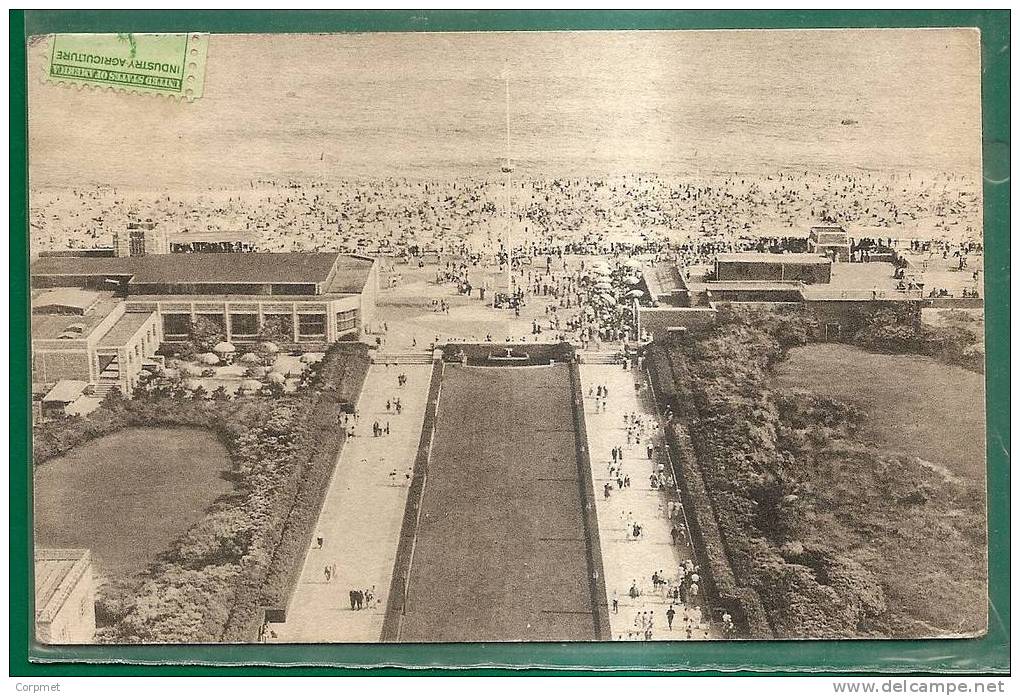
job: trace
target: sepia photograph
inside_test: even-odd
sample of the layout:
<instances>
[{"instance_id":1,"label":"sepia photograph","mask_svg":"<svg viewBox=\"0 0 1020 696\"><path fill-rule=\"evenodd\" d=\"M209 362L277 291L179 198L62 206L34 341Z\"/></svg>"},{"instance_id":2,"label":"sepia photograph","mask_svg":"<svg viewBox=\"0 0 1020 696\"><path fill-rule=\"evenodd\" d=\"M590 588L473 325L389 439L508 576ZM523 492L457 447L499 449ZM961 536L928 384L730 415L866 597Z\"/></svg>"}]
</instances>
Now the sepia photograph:
<instances>
[{"instance_id":1,"label":"sepia photograph","mask_svg":"<svg viewBox=\"0 0 1020 696\"><path fill-rule=\"evenodd\" d=\"M989 626L986 448L981 34L974 28L921 29L427 32L283 34L42 34L27 37L27 108L34 633L40 644L288 644L919 639L980 638Z\"/></svg>"}]
</instances>

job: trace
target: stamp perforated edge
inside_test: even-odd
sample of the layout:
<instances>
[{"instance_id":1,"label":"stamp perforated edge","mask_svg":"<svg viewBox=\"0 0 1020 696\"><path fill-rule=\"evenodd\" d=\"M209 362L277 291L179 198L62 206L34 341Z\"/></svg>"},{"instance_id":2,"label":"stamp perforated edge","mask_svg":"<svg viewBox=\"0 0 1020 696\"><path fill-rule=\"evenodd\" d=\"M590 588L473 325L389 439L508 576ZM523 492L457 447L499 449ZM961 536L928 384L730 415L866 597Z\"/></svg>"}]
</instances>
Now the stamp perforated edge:
<instances>
[{"instance_id":1,"label":"stamp perforated edge","mask_svg":"<svg viewBox=\"0 0 1020 696\"><path fill-rule=\"evenodd\" d=\"M52 34L28 36L28 71L39 83L47 83L80 90L106 91L167 98L173 100L190 102L200 98L204 92L206 61L210 34L190 31L190 33L136 34ZM144 84L145 73L126 73L135 77L119 82L97 79L87 76L77 77L66 75L55 75L52 70L54 50L60 37L71 37L80 42L94 39L98 44L123 37L128 41L145 41L147 37L181 37L186 40L181 58L182 69L179 89Z\"/></svg>"}]
</instances>

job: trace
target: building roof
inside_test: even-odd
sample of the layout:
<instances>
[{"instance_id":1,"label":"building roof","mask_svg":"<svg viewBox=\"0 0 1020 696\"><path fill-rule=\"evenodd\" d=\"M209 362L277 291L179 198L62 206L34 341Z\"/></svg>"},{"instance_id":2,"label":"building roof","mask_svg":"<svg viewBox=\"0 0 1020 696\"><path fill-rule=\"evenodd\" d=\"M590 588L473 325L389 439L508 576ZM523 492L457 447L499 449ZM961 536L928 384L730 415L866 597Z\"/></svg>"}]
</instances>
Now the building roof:
<instances>
[{"instance_id":1,"label":"building roof","mask_svg":"<svg viewBox=\"0 0 1020 696\"><path fill-rule=\"evenodd\" d=\"M333 252L321 252L305 253L289 253L187 254L167 254L138 257L140 261L130 284L163 284L302 283L321 283L327 279L340 254Z\"/></svg>"},{"instance_id":2,"label":"building roof","mask_svg":"<svg viewBox=\"0 0 1020 696\"><path fill-rule=\"evenodd\" d=\"M765 280L761 281L747 280L736 280L732 281L712 281L691 286L699 291L760 291L767 292L799 290L803 284L799 281Z\"/></svg>"},{"instance_id":3,"label":"building roof","mask_svg":"<svg viewBox=\"0 0 1020 696\"><path fill-rule=\"evenodd\" d=\"M169 235L169 240L173 243L218 242L252 242L257 241L259 234L249 230L232 231L226 230L217 230L215 231L197 231L177 232Z\"/></svg>"},{"instance_id":4,"label":"building roof","mask_svg":"<svg viewBox=\"0 0 1020 696\"><path fill-rule=\"evenodd\" d=\"M750 252L741 252L739 253L722 253L717 255L716 261L726 263L767 263L793 265L831 265L831 260L821 254L799 253L791 253L781 254Z\"/></svg>"},{"instance_id":5,"label":"building roof","mask_svg":"<svg viewBox=\"0 0 1020 696\"><path fill-rule=\"evenodd\" d=\"M40 257L31 264L30 272L31 276L94 276L117 275L131 275L136 271L139 261L145 257Z\"/></svg>"},{"instance_id":6,"label":"building roof","mask_svg":"<svg viewBox=\"0 0 1020 696\"><path fill-rule=\"evenodd\" d=\"M96 304L100 297L100 293L73 288L56 288L51 290L47 290L32 297L31 301L32 311L38 311L48 309L64 309L71 310L82 315Z\"/></svg>"},{"instance_id":7,"label":"building roof","mask_svg":"<svg viewBox=\"0 0 1020 696\"><path fill-rule=\"evenodd\" d=\"M843 227L837 226L814 226L810 228L809 237L820 244L838 244L840 245L847 244L849 237L847 232Z\"/></svg>"},{"instance_id":8,"label":"building roof","mask_svg":"<svg viewBox=\"0 0 1020 696\"><path fill-rule=\"evenodd\" d=\"M32 313L30 319L31 338L45 340L62 338L83 340L88 337L103 320L116 308L119 303L110 292L101 292L97 301L88 312L83 315L73 314L56 314Z\"/></svg>"},{"instance_id":9,"label":"building roof","mask_svg":"<svg viewBox=\"0 0 1020 696\"><path fill-rule=\"evenodd\" d=\"M50 621L57 614L71 592L91 565L91 555L88 549L37 549L34 554L35 614L36 621Z\"/></svg>"},{"instance_id":10,"label":"building roof","mask_svg":"<svg viewBox=\"0 0 1020 696\"><path fill-rule=\"evenodd\" d=\"M337 271L329 286L324 289L325 294L353 294L362 292L367 282L374 263L373 258L353 255L341 255L337 262Z\"/></svg>"},{"instance_id":11,"label":"building roof","mask_svg":"<svg viewBox=\"0 0 1020 696\"><path fill-rule=\"evenodd\" d=\"M139 257L108 258L94 257L73 258L61 257L39 258L31 267L32 276L84 276L129 275L133 285L158 284L317 284L326 282L335 266L336 272L323 292L342 294L359 293L364 287L374 262L371 258L330 252L249 253L156 254Z\"/></svg>"},{"instance_id":12,"label":"building roof","mask_svg":"<svg viewBox=\"0 0 1020 696\"><path fill-rule=\"evenodd\" d=\"M100 339L97 345L106 348L123 346L145 323L152 316L154 312L126 312L117 321Z\"/></svg>"},{"instance_id":13,"label":"building roof","mask_svg":"<svg viewBox=\"0 0 1020 696\"><path fill-rule=\"evenodd\" d=\"M42 399L43 402L55 402L67 404L71 403L81 396L88 384L87 382L80 380L60 380L55 385Z\"/></svg>"}]
</instances>

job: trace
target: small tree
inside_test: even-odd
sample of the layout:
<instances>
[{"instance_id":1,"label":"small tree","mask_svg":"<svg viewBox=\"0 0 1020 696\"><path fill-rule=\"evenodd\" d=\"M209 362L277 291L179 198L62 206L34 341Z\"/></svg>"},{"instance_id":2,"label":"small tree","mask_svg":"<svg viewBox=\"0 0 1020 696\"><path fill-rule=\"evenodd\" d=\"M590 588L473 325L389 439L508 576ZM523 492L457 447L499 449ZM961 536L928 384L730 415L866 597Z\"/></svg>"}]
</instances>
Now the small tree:
<instances>
[{"instance_id":1,"label":"small tree","mask_svg":"<svg viewBox=\"0 0 1020 696\"><path fill-rule=\"evenodd\" d=\"M188 340L188 351L191 355L210 352L215 345L225 339L224 329L214 321L205 317L199 317L191 323Z\"/></svg>"},{"instance_id":2,"label":"small tree","mask_svg":"<svg viewBox=\"0 0 1020 696\"><path fill-rule=\"evenodd\" d=\"M260 327L258 338L259 342L270 342L280 344L293 342L293 330L292 321L283 316L268 316L263 321Z\"/></svg>"}]
</instances>

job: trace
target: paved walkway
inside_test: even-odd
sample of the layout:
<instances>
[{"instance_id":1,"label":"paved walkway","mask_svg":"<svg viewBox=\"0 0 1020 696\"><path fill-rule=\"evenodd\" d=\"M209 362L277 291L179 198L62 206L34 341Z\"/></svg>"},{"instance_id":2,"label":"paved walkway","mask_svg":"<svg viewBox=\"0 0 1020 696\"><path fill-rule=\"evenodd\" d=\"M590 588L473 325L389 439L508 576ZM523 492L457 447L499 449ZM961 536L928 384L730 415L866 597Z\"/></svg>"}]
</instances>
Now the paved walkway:
<instances>
[{"instance_id":1,"label":"paved walkway","mask_svg":"<svg viewBox=\"0 0 1020 696\"><path fill-rule=\"evenodd\" d=\"M652 612L653 621L652 640L716 639L722 634L719 625L702 619L701 597L688 603L668 601L665 586L653 587L652 574L660 571L671 584L675 584L681 563L692 559L691 549L684 543L673 545L668 509L669 500L680 502L675 493L652 489L649 478L661 460L668 467L657 418L644 375L617 365L582 364L580 370L584 393L586 428L595 487L596 509L602 548L603 569L610 607L610 623L614 640L645 640L641 619L642 612ZM628 426L623 415L633 413L642 416L655 447L652 460L647 459L647 435L628 445ZM609 473L613 447L623 447L623 473L630 477L630 487L618 488L617 476ZM605 407L590 392L600 385L609 389ZM666 613L672 603L676 612L671 631L668 625ZM631 533L630 521L642 526L642 534L636 540ZM635 583L640 593L636 599L628 595ZM635 377L642 382L641 396L635 391ZM617 612L611 611L615 593L618 604ZM604 493L606 483L612 491L608 500ZM710 619L709 610L704 608L705 619Z\"/></svg>"},{"instance_id":2,"label":"paved walkway","mask_svg":"<svg viewBox=\"0 0 1020 696\"><path fill-rule=\"evenodd\" d=\"M432 365L371 365L358 405L360 414L355 437L346 441L324 502L316 534L324 539L321 549L314 538L284 624L270 624L270 642L379 642L407 494L410 474L421 433ZM357 612L351 609L349 591L374 588L376 603ZM373 437L372 426L374 421L390 425L390 436ZM402 413L387 412L386 401L397 397L401 399ZM336 574L327 583L325 566L336 565ZM398 389L397 378L402 371L408 378L406 385Z\"/></svg>"}]
</instances>

